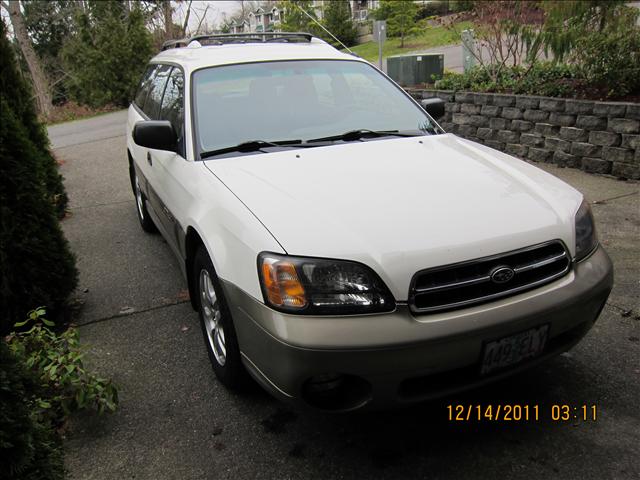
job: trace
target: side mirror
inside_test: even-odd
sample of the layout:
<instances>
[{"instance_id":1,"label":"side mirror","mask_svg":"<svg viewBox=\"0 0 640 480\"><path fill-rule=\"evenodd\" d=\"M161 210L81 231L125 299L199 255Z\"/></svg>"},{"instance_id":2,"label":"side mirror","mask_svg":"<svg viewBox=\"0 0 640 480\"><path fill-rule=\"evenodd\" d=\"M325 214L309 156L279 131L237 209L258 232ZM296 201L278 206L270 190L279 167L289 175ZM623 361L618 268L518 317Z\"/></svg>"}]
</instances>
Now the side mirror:
<instances>
[{"instance_id":1,"label":"side mirror","mask_svg":"<svg viewBox=\"0 0 640 480\"><path fill-rule=\"evenodd\" d=\"M437 98L421 99L420 103L424 110L433 118L436 120L438 120L445 115L445 103L443 99Z\"/></svg>"},{"instance_id":2,"label":"side mirror","mask_svg":"<svg viewBox=\"0 0 640 480\"><path fill-rule=\"evenodd\" d=\"M142 121L135 124L133 132L133 139L136 144L147 148L159 150L171 151L175 152L177 149L177 136L173 127L170 122L166 121Z\"/></svg>"}]
</instances>

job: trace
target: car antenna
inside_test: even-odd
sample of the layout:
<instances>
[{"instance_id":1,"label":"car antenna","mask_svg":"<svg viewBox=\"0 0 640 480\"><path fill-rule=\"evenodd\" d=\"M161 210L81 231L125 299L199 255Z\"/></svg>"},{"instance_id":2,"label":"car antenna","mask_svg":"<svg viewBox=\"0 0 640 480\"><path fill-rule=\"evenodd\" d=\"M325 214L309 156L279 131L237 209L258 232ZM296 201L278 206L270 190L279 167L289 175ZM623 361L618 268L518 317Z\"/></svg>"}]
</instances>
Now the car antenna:
<instances>
[{"instance_id":1,"label":"car antenna","mask_svg":"<svg viewBox=\"0 0 640 480\"><path fill-rule=\"evenodd\" d=\"M298 4L297 3L293 3L298 9L308 17L328 34L351 54L357 56L357 55L342 42L326 28Z\"/></svg>"}]
</instances>

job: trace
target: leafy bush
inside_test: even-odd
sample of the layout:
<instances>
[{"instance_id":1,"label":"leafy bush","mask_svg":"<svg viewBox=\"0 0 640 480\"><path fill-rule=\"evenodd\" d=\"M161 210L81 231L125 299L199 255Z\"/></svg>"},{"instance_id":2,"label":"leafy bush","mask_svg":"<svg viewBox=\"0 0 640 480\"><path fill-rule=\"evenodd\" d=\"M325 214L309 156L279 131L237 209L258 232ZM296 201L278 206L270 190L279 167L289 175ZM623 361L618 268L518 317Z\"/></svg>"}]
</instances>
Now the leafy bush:
<instances>
[{"instance_id":1,"label":"leafy bush","mask_svg":"<svg viewBox=\"0 0 640 480\"><path fill-rule=\"evenodd\" d=\"M56 213L59 218L64 215L68 200L56 162L49 150L49 142L44 125L38 120L32 99L33 94L30 87L20 73L16 63L14 52L6 35L4 22L0 19L0 72L0 94L11 108L18 119L24 126L29 140L34 144L38 151L37 163L31 173L43 186L48 200L53 206Z\"/></svg>"},{"instance_id":2,"label":"leafy bush","mask_svg":"<svg viewBox=\"0 0 640 480\"><path fill-rule=\"evenodd\" d=\"M449 0L449 6L451 11L458 12L463 12L472 10L474 6L475 0Z\"/></svg>"},{"instance_id":3,"label":"leafy bush","mask_svg":"<svg viewBox=\"0 0 640 480\"><path fill-rule=\"evenodd\" d=\"M424 18L445 15L450 12L450 7L449 2L440 0L438 1L434 1L420 5L418 11L418 18Z\"/></svg>"},{"instance_id":4,"label":"leafy bush","mask_svg":"<svg viewBox=\"0 0 640 480\"><path fill-rule=\"evenodd\" d=\"M463 75L448 74L439 84L439 88L463 89L588 98L618 98L640 93L640 31L638 10L625 5L623 0L535 1L498 0L491 2L476 2L474 6L477 42L476 51L486 52L483 56L473 54L482 66ZM551 56L555 65L541 63L537 60L542 50ZM522 62L531 63L531 67L518 67Z\"/></svg>"},{"instance_id":5,"label":"leafy bush","mask_svg":"<svg viewBox=\"0 0 640 480\"><path fill-rule=\"evenodd\" d=\"M43 125L37 121L31 93L18 71L14 54L6 37L4 23L0 20L0 134L0 335L6 334L14 323L22 319L36 305L49 304L53 314L59 313L76 285L77 277L75 262L55 216L65 212L66 198L57 166L48 149L48 140Z\"/></svg>"},{"instance_id":6,"label":"leafy bush","mask_svg":"<svg viewBox=\"0 0 640 480\"><path fill-rule=\"evenodd\" d=\"M114 412L118 402L117 390L110 380L103 379L86 370L83 363L84 353L80 347L77 330L71 327L59 335L51 329L55 324L44 318L45 310L41 307L30 312L27 320L15 324L15 328L22 328L31 323L31 328L25 332L13 333L9 336L8 343L16 356L24 360L26 366L36 374L45 389L46 399L38 399L38 406L42 409L42 413L54 421L74 411L89 409L102 413L105 411Z\"/></svg>"},{"instance_id":7,"label":"leafy bush","mask_svg":"<svg viewBox=\"0 0 640 480\"><path fill-rule=\"evenodd\" d=\"M637 25L638 13L636 9L625 8L599 31L594 31L583 37L580 47L575 49L573 60L580 68L589 83L603 87L609 97L623 96L633 92L640 92L640 29Z\"/></svg>"},{"instance_id":8,"label":"leafy bush","mask_svg":"<svg viewBox=\"0 0 640 480\"><path fill-rule=\"evenodd\" d=\"M36 398L42 394L42 390L37 379L12 352L4 341L0 339L0 471L11 480L23 479L56 480L63 478L63 453L60 440L51 426L40 418Z\"/></svg>"},{"instance_id":9,"label":"leafy bush","mask_svg":"<svg viewBox=\"0 0 640 480\"><path fill-rule=\"evenodd\" d=\"M581 89L576 90L577 87L587 88L587 82L576 67L567 65L547 63L537 63L530 67L515 66L515 67L502 67L499 72L491 71L495 66L482 67L478 66L463 74L446 72L441 80L435 81L435 87L439 89L460 91L465 90L483 92L495 92L538 95L556 97L572 97L580 93Z\"/></svg>"},{"instance_id":10,"label":"leafy bush","mask_svg":"<svg viewBox=\"0 0 640 480\"><path fill-rule=\"evenodd\" d=\"M53 205L48 201L46 191L36 175L44 153L29 139L28 130L17 117L4 95L0 96L0 272L0 335L5 334L13 323L23 318L34 305L48 304L56 315L61 312L77 282L77 273L74 260L56 218Z\"/></svg>"},{"instance_id":11,"label":"leafy bush","mask_svg":"<svg viewBox=\"0 0 640 480\"><path fill-rule=\"evenodd\" d=\"M84 354L79 344L77 331L73 328L57 334L53 329L54 324L46 319L44 308L39 308L30 312L26 321L16 323L15 328L30 327L29 330L10 334L5 340L0 340L0 448L2 452L0 466L0 471L7 472L10 479L56 480L63 478L63 453L57 431L71 412L82 410L94 410L99 413L115 411L118 403L117 389L110 380L105 380L86 370L82 359Z\"/></svg>"}]
</instances>

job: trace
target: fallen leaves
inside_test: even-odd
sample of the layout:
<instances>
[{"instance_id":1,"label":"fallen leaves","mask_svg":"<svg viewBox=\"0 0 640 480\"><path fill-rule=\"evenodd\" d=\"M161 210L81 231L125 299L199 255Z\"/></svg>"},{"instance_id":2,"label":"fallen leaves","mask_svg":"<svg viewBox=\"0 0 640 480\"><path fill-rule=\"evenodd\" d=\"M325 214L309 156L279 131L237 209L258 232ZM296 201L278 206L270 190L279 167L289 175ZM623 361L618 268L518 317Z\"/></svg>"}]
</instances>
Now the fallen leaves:
<instances>
[{"instance_id":1,"label":"fallen leaves","mask_svg":"<svg viewBox=\"0 0 640 480\"><path fill-rule=\"evenodd\" d=\"M181 289L178 293L176 297L178 301L189 301L190 299L189 291L186 289Z\"/></svg>"}]
</instances>

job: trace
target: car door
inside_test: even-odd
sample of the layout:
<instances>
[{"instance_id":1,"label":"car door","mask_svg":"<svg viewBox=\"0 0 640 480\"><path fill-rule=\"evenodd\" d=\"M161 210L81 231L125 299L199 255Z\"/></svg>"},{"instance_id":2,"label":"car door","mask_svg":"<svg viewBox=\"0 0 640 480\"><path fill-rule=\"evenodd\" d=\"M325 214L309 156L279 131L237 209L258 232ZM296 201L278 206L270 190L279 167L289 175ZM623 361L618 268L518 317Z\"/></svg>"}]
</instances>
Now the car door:
<instances>
[{"instance_id":1,"label":"car door","mask_svg":"<svg viewBox=\"0 0 640 480\"><path fill-rule=\"evenodd\" d=\"M158 191L160 181L158 177L158 171L153 165L153 161L158 151L149 149L144 147L136 146L136 165L139 171L139 177L143 178L147 199L153 211L153 216L160 220L158 227L165 237L169 235L166 229L166 221L163 217L163 212L164 206ZM158 64L154 70L149 81L148 91L142 107L142 116L144 120L158 120L159 118L162 99L169 75L173 67L165 64Z\"/></svg>"},{"instance_id":2,"label":"car door","mask_svg":"<svg viewBox=\"0 0 640 480\"><path fill-rule=\"evenodd\" d=\"M189 179L194 173L193 162L186 160L185 147L185 127L184 123L185 93L185 78L182 69L178 67L174 67L169 74L157 119L170 121L177 135L177 152L157 151L151 152L153 162L154 176L157 181L156 192L161 210L160 214L168 242L178 255L183 256L185 231L183 227L187 214L187 210L194 200L191 192L194 181Z\"/></svg>"},{"instance_id":3,"label":"car door","mask_svg":"<svg viewBox=\"0 0 640 480\"><path fill-rule=\"evenodd\" d=\"M130 133L127 145L133 159L134 166L143 192L148 197L147 189L148 191L147 179L142 169L147 170L144 166L148 149L136 144L132 140L132 134L135 124L140 121L147 120L148 116L144 112L144 106L149 93L150 88L156 72L160 65L152 64L147 69L144 74L128 113L127 126L127 131Z\"/></svg>"}]
</instances>

